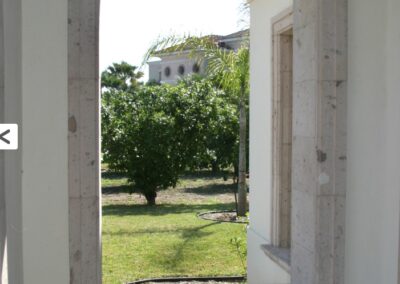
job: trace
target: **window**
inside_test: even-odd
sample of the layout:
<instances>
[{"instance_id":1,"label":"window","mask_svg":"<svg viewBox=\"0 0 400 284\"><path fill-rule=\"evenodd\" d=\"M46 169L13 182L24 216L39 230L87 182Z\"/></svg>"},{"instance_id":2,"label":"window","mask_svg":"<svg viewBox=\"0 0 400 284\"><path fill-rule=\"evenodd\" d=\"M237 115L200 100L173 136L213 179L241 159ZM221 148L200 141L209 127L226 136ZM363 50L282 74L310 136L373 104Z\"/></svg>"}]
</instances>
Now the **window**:
<instances>
[{"instance_id":1,"label":"window","mask_svg":"<svg viewBox=\"0 0 400 284\"><path fill-rule=\"evenodd\" d=\"M164 74L167 78L168 77L171 75L171 71L170 67L166 67L164 70Z\"/></svg>"},{"instance_id":2,"label":"window","mask_svg":"<svg viewBox=\"0 0 400 284\"><path fill-rule=\"evenodd\" d=\"M185 71L185 69L184 65L180 65L178 68L178 71L179 75L184 75Z\"/></svg>"},{"instance_id":3,"label":"window","mask_svg":"<svg viewBox=\"0 0 400 284\"><path fill-rule=\"evenodd\" d=\"M272 208L272 245L283 248L290 248L291 238L291 199L292 185L291 181L292 165L292 141L293 85L292 81L293 75L293 44L292 13L288 13L273 24L273 94L272 98L273 102L273 142L272 140L273 149L272 197L273 201Z\"/></svg>"}]
</instances>

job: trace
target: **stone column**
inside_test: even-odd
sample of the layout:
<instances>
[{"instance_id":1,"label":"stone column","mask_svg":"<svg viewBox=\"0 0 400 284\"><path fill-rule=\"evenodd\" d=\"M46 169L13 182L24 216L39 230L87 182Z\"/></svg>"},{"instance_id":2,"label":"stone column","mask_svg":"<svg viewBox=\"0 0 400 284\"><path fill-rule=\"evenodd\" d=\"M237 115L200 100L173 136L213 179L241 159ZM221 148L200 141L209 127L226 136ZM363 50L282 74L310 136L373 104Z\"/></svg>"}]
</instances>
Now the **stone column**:
<instances>
[{"instance_id":1,"label":"stone column","mask_svg":"<svg viewBox=\"0 0 400 284\"><path fill-rule=\"evenodd\" d=\"M346 184L346 120L347 52L347 0L294 0L294 94L292 200L292 256L291 275L293 284L338 284L344 282L344 239Z\"/></svg>"},{"instance_id":2,"label":"stone column","mask_svg":"<svg viewBox=\"0 0 400 284\"><path fill-rule=\"evenodd\" d=\"M5 259L6 232L6 222L5 195L4 172L4 152L0 150L0 284L3 283L2 278L3 273L7 274L6 273L6 263L3 263ZM3 1L0 1L0 123L5 123L4 118L4 39L3 16Z\"/></svg>"},{"instance_id":3,"label":"stone column","mask_svg":"<svg viewBox=\"0 0 400 284\"><path fill-rule=\"evenodd\" d=\"M101 227L100 180L99 160L100 154L99 137L100 133L99 122L99 69L98 65L99 23L99 0L68 0L68 33L69 37L68 48L69 52L68 63L68 110L69 116L68 121L69 131L68 140L69 204L70 273L71 283L101 283Z\"/></svg>"},{"instance_id":4,"label":"stone column","mask_svg":"<svg viewBox=\"0 0 400 284\"><path fill-rule=\"evenodd\" d=\"M67 122L68 118L67 27L67 3L63 0L4 0L3 14L4 26L4 74L4 120L10 123L18 123L20 128L19 136L20 140L18 151L6 151L5 156L5 175L8 263L8 277L10 283L69 283L68 196L68 163Z\"/></svg>"}]
</instances>

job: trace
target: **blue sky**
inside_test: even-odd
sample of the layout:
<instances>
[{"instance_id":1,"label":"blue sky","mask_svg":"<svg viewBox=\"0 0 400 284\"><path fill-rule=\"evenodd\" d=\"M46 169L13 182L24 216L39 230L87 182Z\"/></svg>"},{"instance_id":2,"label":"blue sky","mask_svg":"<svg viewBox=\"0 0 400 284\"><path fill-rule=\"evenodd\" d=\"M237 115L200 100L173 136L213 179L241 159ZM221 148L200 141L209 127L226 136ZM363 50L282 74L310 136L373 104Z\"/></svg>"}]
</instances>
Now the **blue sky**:
<instances>
[{"instance_id":1,"label":"blue sky","mask_svg":"<svg viewBox=\"0 0 400 284\"><path fill-rule=\"evenodd\" d=\"M237 31L244 25L240 23L240 5L244 0L101 0L100 35L100 71L102 71L114 62L126 61L131 64L136 65L140 65L144 55L149 46L160 36L164 35L189 33L194 34L217 34L224 35ZM147 72L147 67L143 71Z\"/></svg>"}]
</instances>

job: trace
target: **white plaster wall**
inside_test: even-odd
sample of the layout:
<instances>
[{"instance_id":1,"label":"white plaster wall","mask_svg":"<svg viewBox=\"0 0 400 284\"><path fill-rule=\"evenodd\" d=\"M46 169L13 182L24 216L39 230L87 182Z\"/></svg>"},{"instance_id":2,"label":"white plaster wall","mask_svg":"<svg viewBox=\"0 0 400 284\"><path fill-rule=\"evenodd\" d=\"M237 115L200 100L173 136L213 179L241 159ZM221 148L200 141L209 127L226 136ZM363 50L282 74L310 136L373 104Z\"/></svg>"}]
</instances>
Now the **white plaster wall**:
<instances>
[{"instance_id":1,"label":"white plaster wall","mask_svg":"<svg viewBox=\"0 0 400 284\"><path fill-rule=\"evenodd\" d=\"M160 80L161 65L161 61L154 61L152 62L148 62L149 70L149 81L154 81L159 82Z\"/></svg>"},{"instance_id":2,"label":"white plaster wall","mask_svg":"<svg viewBox=\"0 0 400 284\"><path fill-rule=\"evenodd\" d=\"M251 54L251 68L250 125L250 170L251 174L250 189L250 226L248 234L248 275L250 284L273 284L290 283L290 278L288 273L269 260L261 250L260 244L269 244L271 240L271 208L272 204L271 197L271 166L272 160L271 156L272 110L272 64L271 60L272 56L272 18L293 4L291 0L253 0L251 4L251 32L250 36Z\"/></svg>"},{"instance_id":3,"label":"white plaster wall","mask_svg":"<svg viewBox=\"0 0 400 284\"><path fill-rule=\"evenodd\" d=\"M162 75L160 80L164 83L175 84L179 79L193 73L193 66L197 61L195 57L192 58L188 55L172 55L163 57L161 63L160 62ZM185 67L185 72L183 76L178 73L178 69L181 64ZM205 61L200 62L200 74L204 74L205 66ZM170 67L171 73L169 77L166 77L164 71L166 67Z\"/></svg>"},{"instance_id":4,"label":"white plaster wall","mask_svg":"<svg viewBox=\"0 0 400 284\"><path fill-rule=\"evenodd\" d=\"M399 206L400 178L400 22L398 15L400 11L400 0L349 0L349 74L348 97L348 171L346 211L346 239L345 284L375 284L379 283L392 284L398 283Z\"/></svg>"},{"instance_id":5,"label":"white plaster wall","mask_svg":"<svg viewBox=\"0 0 400 284\"><path fill-rule=\"evenodd\" d=\"M236 39L231 41L227 41L226 44L231 48L236 51L243 46L243 44L246 39L238 38L240 39Z\"/></svg>"},{"instance_id":6,"label":"white plaster wall","mask_svg":"<svg viewBox=\"0 0 400 284\"><path fill-rule=\"evenodd\" d=\"M268 257L265 254L260 247L262 245L267 243L265 239L250 228L247 233L248 249L248 283L253 284L286 284L290 283L290 275L273 261Z\"/></svg>"},{"instance_id":7,"label":"white plaster wall","mask_svg":"<svg viewBox=\"0 0 400 284\"><path fill-rule=\"evenodd\" d=\"M6 153L6 195L8 239L9 283L69 283L69 267L68 200L68 147L67 132L68 110L67 83L68 83L67 62L68 53L67 48L68 0L5 0L4 18L5 26L5 120L10 123L20 123L20 150Z\"/></svg>"}]
</instances>

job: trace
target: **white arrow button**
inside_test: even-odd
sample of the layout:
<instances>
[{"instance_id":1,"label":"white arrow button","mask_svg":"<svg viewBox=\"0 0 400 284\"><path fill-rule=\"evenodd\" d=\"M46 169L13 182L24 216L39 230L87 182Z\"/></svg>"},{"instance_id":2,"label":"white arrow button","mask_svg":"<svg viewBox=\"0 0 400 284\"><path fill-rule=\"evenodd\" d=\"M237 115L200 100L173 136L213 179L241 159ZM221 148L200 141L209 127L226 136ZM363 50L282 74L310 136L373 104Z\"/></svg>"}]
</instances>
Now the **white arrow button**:
<instances>
[{"instance_id":1,"label":"white arrow button","mask_svg":"<svg viewBox=\"0 0 400 284\"><path fill-rule=\"evenodd\" d=\"M18 148L18 125L16 124L0 124L0 150L17 150Z\"/></svg>"}]
</instances>

